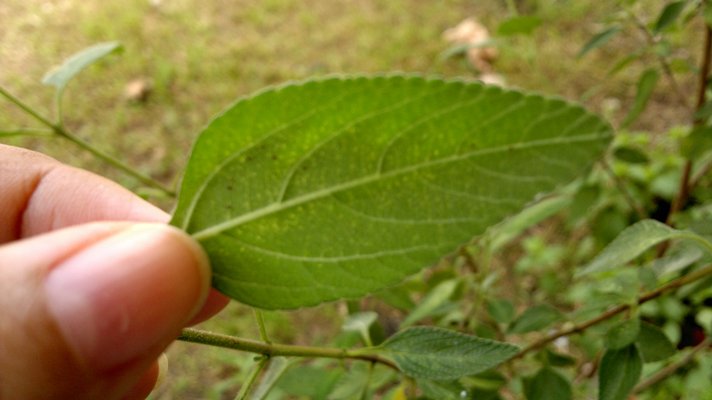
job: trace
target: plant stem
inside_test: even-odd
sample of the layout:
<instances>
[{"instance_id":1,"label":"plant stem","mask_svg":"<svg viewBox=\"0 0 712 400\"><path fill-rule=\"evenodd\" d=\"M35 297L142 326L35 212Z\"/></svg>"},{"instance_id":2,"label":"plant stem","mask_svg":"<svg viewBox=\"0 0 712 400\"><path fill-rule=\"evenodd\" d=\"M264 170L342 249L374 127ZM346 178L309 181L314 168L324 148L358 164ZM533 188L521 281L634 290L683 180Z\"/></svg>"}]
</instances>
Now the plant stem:
<instances>
[{"instance_id":1,"label":"plant stem","mask_svg":"<svg viewBox=\"0 0 712 400\"><path fill-rule=\"evenodd\" d=\"M260 354L271 357L276 356L285 356L319 358L348 359L359 360L381 363L399 372L398 367L390 360L376 354L374 349L346 349L304 346L280 344L266 343L249 339L230 336L191 328L185 328L177 339L183 341L204 344L212 346L232 349Z\"/></svg>"},{"instance_id":2,"label":"plant stem","mask_svg":"<svg viewBox=\"0 0 712 400\"><path fill-rule=\"evenodd\" d=\"M635 306L643 304L660 296L688 284L712 275L712 265L707 265L706 267L699 269L681 277L671 281L664 285L654 290L645 293L636 300L633 305L629 304L623 304L614 307L593 318L569 328L559 330L549 334L538 340L526 347L517 354L514 358L520 358L530 352L540 349L558 338L582 332L591 327L607 320Z\"/></svg>"},{"instance_id":3,"label":"plant stem","mask_svg":"<svg viewBox=\"0 0 712 400\"><path fill-rule=\"evenodd\" d=\"M639 393L644 391L665 379L676 372L676 371L690 363L700 352L707 350L712 343L712 338L707 338L691 350L681 359L668 365L635 386L633 393Z\"/></svg>"},{"instance_id":4,"label":"plant stem","mask_svg":"<svg viewBox=\"0 0 712 400\"><path fill-rule=\"evenodd\" d=\"M656 52L656 57L661 66L664 74L669 81L680 102L687 107L689 103L687 97L675 78L669 63L664 56ZM630 11L629 16L633 21L637 27L643 34L649 46L654 46L659 42L653 35L647 27L644 22L639 19L639 17Z\"/></svg>"},{"instance_id":5,"label":"plant stem","mask_svg":"<svg viewBox=\"0 0 712 400\"><path fill-rule=\"evenodd\" d=\"M268 364L270 359L270 358L265 356L260 358L257 364L252 370L249 376L247 381L241 386L240 390L236 396L234 400L245 400L250 393L253 386L260 374Z\"/></svg>"},{"instance_id":6,"label":"plant stem","mask_svg":"<svg viewBox=\"0 0 712 400\"><path fill-rule=\"evenodd\" d=\"M267 333L262 312L259 310L255 308L253 308L253 313L257 322L259 330L261 340L267 344L271 344L271 342L267 334Z\"/></svg>"},{"instance_id":7,"label":"plant stem","mask_svg":"<svg viewBox=\"0 0 712 400\"><path fill-rule=\"evenodd\" d=\"M28 136L47 137L52 135L53 131L48 129L34 128L16 128L18 129L4 130L0 130L0 137L24 136Z\"/></svg>"},{"instance_id":8,"label":"plant stem","mask_svg":"<svg viewBox=\"0 0 712 400\"><path fill-rule=\"evenodd\" d=\"M0 94L39 122L49 128L57 135L68 140L96 157L136 179L141 183L159 190L169 196L175 197L176 193L159 182L125 164L112 156L96 148L92 145L69 131L60 124L56 124L41 115L29 106L0 86Z\"/></svg>"}]
</instances>

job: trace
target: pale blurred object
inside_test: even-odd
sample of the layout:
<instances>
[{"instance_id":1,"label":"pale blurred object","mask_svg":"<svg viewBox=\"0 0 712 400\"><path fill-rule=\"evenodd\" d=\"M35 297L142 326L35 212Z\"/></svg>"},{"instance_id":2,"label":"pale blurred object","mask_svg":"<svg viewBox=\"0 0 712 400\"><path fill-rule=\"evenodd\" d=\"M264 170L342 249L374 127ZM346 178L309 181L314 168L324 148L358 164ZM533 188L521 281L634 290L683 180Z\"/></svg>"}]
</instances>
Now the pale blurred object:
<instances>
[{"instance_id":1,"label":"pale blurred object","mask_svg":"<svg viewBox=\"0 0 712 400\"><path fill-rule=\"evenodd\" d=\"M150 80L142 78L138 78L131 81L125 86L124 93L124 97L129 101L142 103L147 101L152 91L152 84Z\"/></svg>"},{"instance_id":2,"label":"pale blurred object","mask_svg":"<svg viewBox=\"0 0 712 400\"><path fill-rule=\"evenodd\" d=\"M497 49L490 46L486 46L491 39L489 31L486 27L473 18L467 18L454 27L450 28L443 32L443 38L452 44L470 46L466 51L466 55L468 60L482 75L493 72L492 64L498 55Z\"/></svg>"}]
</instances>

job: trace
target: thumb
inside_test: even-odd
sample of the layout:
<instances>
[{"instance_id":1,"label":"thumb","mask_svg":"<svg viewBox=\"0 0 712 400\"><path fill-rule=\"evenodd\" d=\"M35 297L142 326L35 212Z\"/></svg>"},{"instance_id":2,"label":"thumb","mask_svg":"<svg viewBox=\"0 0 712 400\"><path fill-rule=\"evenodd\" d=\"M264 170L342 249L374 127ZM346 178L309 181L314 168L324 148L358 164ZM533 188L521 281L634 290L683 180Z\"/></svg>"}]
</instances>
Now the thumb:
<instances>
[{"instance_id":1,"label":"thumb","mask_svg":"<svg viewBox=\"0 0 712 400\"><path fill-rule=\"evenodd\" d=\"M207 258L198 245L183 232L165 225L104 222L78 226L0 246L0 398L52 399L57 398L121 398L127 393L137 393L135 385L146 383L147 372L160 354L201 307L209 291L210 272Z\"/></svg>"}]
</instances>

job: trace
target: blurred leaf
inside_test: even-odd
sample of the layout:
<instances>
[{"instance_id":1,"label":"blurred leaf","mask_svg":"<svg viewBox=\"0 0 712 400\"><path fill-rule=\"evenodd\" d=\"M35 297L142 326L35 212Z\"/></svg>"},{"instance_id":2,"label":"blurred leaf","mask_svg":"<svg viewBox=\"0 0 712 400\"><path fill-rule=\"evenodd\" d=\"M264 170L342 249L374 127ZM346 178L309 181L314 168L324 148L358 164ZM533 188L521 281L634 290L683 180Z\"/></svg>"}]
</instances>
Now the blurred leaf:
<instances>
[{"instance_id":1,"label":"blurred leaf","mask_svg":"<svg viewBox=\"0 0 712 400\"><path fill-rule=\"evenodd\" d=\"M87 67L104 57L121 49L120 43L116 42L105 42L89 47L75 54L69 58L61 65L53 69L44 76L42 80L43 84L55 87L60 95L70 80Z\"/></svg>"},{"instance_id":2,"label":"blurred leaf","mask_svg":"<svg viewBox=\"0 0 712 400\"><path fill-rule=\"evenodd\" d=\"M708 101L704 103L702 107L695 112L694 117L695 119L700 120L705 120L711 117L712 115L712 101Z\"/></svg>"},{"instance_id":3,"label":"blurred leaf","mask_svg":"<svg viewBox=\"0 0 712 400\"><path fill-rule=\"evenodd\" d=\"M518 334L541 330L562 319L562 313L549 305L544 304L542 305L538 305L527 309L513 322L507 333Z\"/></svg>"},{"instance_id":4,"label":"blurred leaf","mask_svg":"<svg viewBox=\"0 0 712 400\"><path fill-rule=\"evenodd\" d=\"M524 380L524 392L527 400L567 400L572 398L572 391L571 384L568 379L550 367L543 367L536 375Z\"/></svg>"},{"instance_id":5,"label":"blurred leaf","mask_svg":"<svg viewBox=\"0 0 712 400\"><path fill-rule=\"evenodd\" d=\"M683 10L685 6L685 1L677 1L669 3L665 6L658 18L653 29L653 33L657 34L661 32L666 28L675 22Z\"/></svg>"},{"instance_id":6,"label":"blurred leaf","mask_svg":"<svg viewBox=\"0 0 712 400\"><path fill-rule=\"evenodd\" d=\"M641 74L638 82L636 96L632 107L622 123L621 127L626 128L632 124L645 109L659 79L659 74L655 68L649 68Z\"/></svg>"},{"instance_id":7,"label":"blurred leaf","mask_svg":"<svg viewBox=\"0 0 712 400\"><path fill-rule=\"evenodd\" d=\"M513 305L509 300L505 299L492 299L487 302L486 306L489 314L495 321L502 324L506 324L510 322L514 319L515 315L515 309Z\"/></svg>"},{"instance_id":8,"label":"blurred leaf","mask_svg":"<svg viewBox=\"0 0 712 400\"><path fill-rule=\"evenodd\" d=\"M608 123L576 106L557 100L474 83L393 75L365 77L322 78L268 89L240 100L210 123L199 135L188 161L171 224L188 232L207 251L213 271L212 286L234 299L263 309L292 309L343 298L356 298L393 285L426 267L501 220L520 211L536 197L586 173L608 145L613 134Z\"/></svg>"},{"instance_id":9,"label":"blurred leaf","mask_svg":"<svg viewBox=\"0 0 712 400\"><path fill-rule=\"evenodd\" d=\"M708 335L712 334L712 308L707 308L699 311L695 317L696 322L706 331Z\"/></svg>"},{"instance_id":10,"label":"blurred leaf","mask_svg":"<svg viewBox=\"0 0 712 400\"><path fill-rule=\"evenodd\" d=\"M655 220L645 220L628 227L595 258L578 273L577 277L611 270L623 265L634 259L651 247L668 240L675 239L685 239L691 241L712 254L712 245L702 237L692 232L677 230Z\"/></svg>"},{"instance_id":11,"label":"blurred leaf","mask_svg":"<svg viewBox=\"0 0 712 400\"><path fill-rule=\"evenodd\" d=\"M488 392L494 391L495 392L506 384L509 380L503 374L493 369L489 369L480 373L461 378L459 381L466 387L470 389L476 389Z\"/></svg>"},{"instance_id":12,"label":"blurred leaf","mask_svg":"<svg viewBox=\"0 0 712 400\"><path fill-rule=\"evenodd\" d=\"M570 196L560 195L545 199L527 207L523 211L492 228L491 233L492 238L489 244L491 252L495 252L505 245L509 243L520 235L526 230L559 212L570 205L572 200Z\"/></svg>"},{"instance_id":13,"label":"blurred leaf","mask_svg":"<svg viewBox=\"0 0 712 400\"><path fill-rule=\"evenodd\" d=\"M642 52L634 52L622 58L612 67L610 69L607 73L609 77L614 75L624 69L634 61L640 58L644 53Z\"/></svg>"},{"instance_id":14,"label":"blurred leaf","mask_svg":"<svg viewBox=\"0 0 712 400\"><path fill-rule=\"evenodd\" d=\"M699 248L688 243L681 243L675 246L661 258L657 258L652 262L646 268L653 270L657 276L661 276L676 273L701 259L704 253Z\"/></svg>"},{"instance_id":15,"label":"blurred leaf","mask_svg":"<svg viewBox=\"0 0 712 400\"><path fill-rule=\"evenodd\" d=\"M636 343L641 354L642 360L646 363L664 360L670 357L676 353L676 348L664 332L656 326L643 321L640 326L640 331Z\"/></svg>"},{"instance_id":16,"label":"blurred leaf","mask_svg":"<svg viewBox=\"0 0 712 400\"><path fill-rule=\"evenodd\" d=\"M434 311L438 310L442 305L446 303L455 292L459 282L458 280L452 279L440 283L427 293L427 294L423 299L410 313L401 324L401 329L410 326L424 318L432 316Z\"/></svg>"},{"instance_id":17,"label":"blurred leaf","mask_svg":"<svg viewBox=\"0 0 712 400\"><path fill-rule=\"evenodd\" d=\"M370 334L370 328L378 318L378 313L371 311L362 312L349 315L341 327L345 331L354 331L359 333L364 343L368 346L372 346L373 344Z\"/></svg>"},{"instance_id":18,"label":"blurred leaf","mask_svg":"<svg viewBox=\"0 0 712 400\"><path fill-rule=\"evenodd\" d=\"M369 368L372 368L372 364L356 362L358 363L352 363L350 367L344 375L343 374L334 387L332 392L328 396L328 400L347 400L362 399L361 394L365 393L369 384L370 375Z\"/></svg>"},{"instance_id":19,"label":"blurred leaf","mask_svg":"<svg viewBox=\"0 0 712 400\"><path fill-rule=\"evenodd\" d=\"M540 17L521 15L509 18L503 21L497 28L497 35L504 36L509 36L522 34L523 35L531 35L535 29L543 23Z\"/></svg>"},{"instance_id":20,"label":"blurred leaf","mask_svg":"<svg viewBox=\"0 0 712 400\"><path fill-rule=\"evenodd\" d=\"M605 347L609 349L621 349L635 342L639 334L641 322L639 318L634 317L617 324L610 328L605 337Z\"/></svg>"},{"instance_id":21,"label":"blurred leaf","mask_svg":"<svg viewBox=\"0 0 712 400\"><path fill-rule=\"evenodd\" d=\"M648 156L640 149L634 147L626 146L620 146L614 149L613 156L619 160L631 164L643 164L649 162Z\"/></svg>"},{"instance_id":22,"label":"blurred leaf","mask_svg":"<svg viewBox=\"0 0 712 400\"><path fill-rule=\"evenodd\" d=\"M461 395L465 389L458 381L435 381L424 379L418 379L417 382L418 387L422 390L424 396L431 400L461 400L462 396Z\"/></svg>"},{"instance_id":23,"label":"blurred leaf","mask_svg":"<svg viewBox=\"0 0 712 400\"><path fill-rule=\"evenodd\" d=\"M694 161L699 159L712 150L712 127L708 126L701 126L693 129L691 133L682 139L681 148L682 154L688 159Z\"/></svg>"},{"instance_id":24,"label":"blurred leaf","mask_svg":"<svg viewBox=\"0 0 712 400\"><path fill-rule=\"evenodd\" d=\"M415 305L411 298L409 289L404 285L397 285L397 286L376 292L374 296L381 300L390 306L405 311L411 310Z\"/></svg>"},{"instance_id":25,"label":"blurred leaf","mask_svg":"<svg viewBox=\"0 0 712 400\"><path fill-rule=\"evenodd\" d=\"M582 47L577 56L577 58L581 58L589 52L602 46L608 42L616 35L621 31L621 27L617 26L612 26L600 32L595 35Z\"/></svg>"},{"instance_id":26,"label":"blurred leaf","mask_svg":"<svg viewBox=\"0 0 712 400\"><path fill-rule=\"evenodd\" d=\"M626 400L629 393L630 393L641 376L643 364L636 345L630 345L624 348L616 350L608 349L602 358L599 371L599 400Z\"/></svg>"},{"instance_id":27,"label":"blurred leaf","mask_svg":"<svg viewBox=\"0 0 712 400\"><path fill-rule=\"evenodd\" d=\"M557 367L566 367L571 366L576 364L576 359L573 357L568 355L555 352L547 348L543 351L539 353L544 360L545 364Z\"/></svg>"},{"instance_id":28,"label":"blurred leaf","mask_svg":"<svg viewBox=\"0 0 712 400\"><path fill-rule=\"evenodd\" d=\"M380 353L393 359L398 366L406 375L416 378L436 380L454 380L464 376L473 375L496 366L517 354L519 350L517 346L485 339L439 328L429 327L416 327L407 329L396 334L384 342L380 348Z\"/></svg>"},{"instance_id":29,"label":"blurred leaf","mask_svg":"<svg viewBox=\"0 0 712 400\"><path fill-rule=\"evenodd\" d=\"M457 44L450 47L441 53L438 57L438 62L442 62L451 58L463 55L467 53L470 49L481 48L496 47L500 43L495 39L489 39L474 43L469 43Z\"/></svg>"},{"instance_id":30,"label":"blurred leaf","mask_svg":"<svg viewBox=\"0 0 712 400\"><path fill-rule=\"evenodd\" d=\"M284 392L294 396L302 396L314 400L325 400L336 384L344 373L341 369L328 369L307 365L301 364L288 369L277 382L276 386Z\"/></svg>"},{"instance_id":31,"label":"blurred leaf","mask_svg":"<svg viewBox=\"0 0 712 400\"><path fill-rule=\"evenodd\" d=\"M288 359L284 357L271 357L269 360L269 364L267 369L264 373L258 386L253 389L249 398L252 400L261 400L266 397L287 369L289 365Z\"/></svg>"}]
</instances>

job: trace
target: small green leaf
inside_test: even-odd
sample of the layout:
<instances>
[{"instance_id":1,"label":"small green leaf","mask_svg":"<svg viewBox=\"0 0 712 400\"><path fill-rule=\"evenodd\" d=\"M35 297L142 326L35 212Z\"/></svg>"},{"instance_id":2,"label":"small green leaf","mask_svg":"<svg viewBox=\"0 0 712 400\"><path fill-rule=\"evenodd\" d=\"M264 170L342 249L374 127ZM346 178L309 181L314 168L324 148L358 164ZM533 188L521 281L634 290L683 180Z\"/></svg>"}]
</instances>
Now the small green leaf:
<instances>
[{"instance_id":1,"label":"small green leaf","mask_svg":"<svg viewBox=\"0 0 712 400\"><path fill-rule=\"evenodd\" d=\"M528 15L518 15L505 20L497 27L497 35L501 36L524 35L531 35L535 29L543 23L540 17Z\"/></svg>"},{"instance_id":2,"label":"small green leaf","mask_svg":"<svg viewBox=\"0 0 712 400\"><path fill-rule=\"evenodd\" d=\"M372 341L370 333L371 326L378 320L378 313L371 311L352 314L348 316L342 326L343 331L359 332L364 343L369 346L372 346Z\"/></svg>"},{"instance_id":3,"label":"small green leaf","mask_svg":"<svg viewBox=\"0 0 712 400\"><path fill-rule=\"evenodd\" d=\"M481 84L397 76L325 78L266 90L239 101L209 124L196 141L186 169L172 223L189 233L204 247L212 263L214 287L236 300L265 309L299 308L341 298L355 298L393 285L437 260L504 218L518 212L540 194L548 192L586 173L609 144L612 134L610 126L597 117L567 103Z\"/></svg>"},{"instance_id":4,"label":"small green leaf","mask_svg":"<svg viewBox=\"0 0 712 400\"><path fill-rule=\"evenodd\" d=\"M577 58L581 58L589 52L602 46L612 39L616 35L621 31L621 27L617 26L612 26L600 32L595 35L582 47L577 56Z\"/></svg>"},{"instance_id":5,"label":"small green leaf","mask_svg":"<svg viewBox=\"0 0 712 400\"><path fill-rule=\"evenodd\" d=\"M434 311L447 302L454 293L458 285L458 280L454 279L451 280L443 281L431 290L428 293L425 297L410 313L401 324L401 328L408 327L422 319L431 316Z\"/></svg>"},{"instance_id":6,"label":"small green leaf","mask_svg":"<svg viewBox=\"0 0 712 400\"><path fill-rule=\"evenodd\" d=\"M607 333L605 339L605 346L609 349L620 349L626 347L634 342L638 337L640 330L641 323L639 318L635 317L621 322L613 326Z\"/></svg>"},{"instance_id":7,"label":"small green leaf","mask_svg":"<svg viewBox=\"0 0 712 400\"><path fill-rule=\"evenodd\" d=\"M391 358L406 375L416 378L435 380L454 380L464 376L473 375L494 367L516 355L520 349L516 346L481 338L439 328L429 327L413 327L400 332L385 341L379 349L379 353Z\"/></svg>"},{"instance_id":8,"label":"small green leaf","mask_svg":"<svg viewBox=\"0 0 712 400\"><path fill-rule=\"evenodd\" d=\"M461 394L464 392L466 393L465 388L457 381L448 382L427 380L428 379L418 379L417 382L418 387L422 390L423 394L427 399L436 400L461 400L462 398Z\"/></svg>"},{"instance_id":9,"label":"small green leaf","mask_svg":"<svg viewBox=\"0 0 712 400\"><path fill-rule=\"evenodd\" d=\"M659 79L659 74L657 70L653 68L650 68L643 72L640 77L638 82L636 96L632 107L622 123L622 128L626 128L632 124L645 109Z\"/></svg>"},{"instance_id":10,"label":"small green leaf","mask_svg":"<svg viewBox=\"0 0 712 400\"><path fill-rule=\"evenodd\" d=\"M702 237L692 232L677 230L655 220L643 220L627 228L596 257L577 274L578 277L593 273L598 273L611 270L623 265L634 259L653 246L664 241L674 239L684 239L692 241L712 254L712 245Z\"/></svg>"},{"instance_id":11,"label":"small green leaf","mask_svg":"<svg viewBox=\"0 0 712 400\"><path fill-rule=\"evenodd\" d=\"M488 312L493 319L497 322L502 324L506 324L510 322L514 319L515 315L515 309L513 305L509 300L503 299L492 299L487 302L487 308Z\"/></svg>"},{"instance_id":12,"label":"small green leaf","mask_svg":"<svg viewBox=\"0 0 712 400\"><path fill-rule=\"evenodd\" d=\"M641 376L643 363L637 347L634 345L630 345L624 348L616 350L607 350L601 361L599 373L599 400L626 400L629 393L630 393Z\"/></svg>"},{"instance_id":13,"label":"small green leaf","mask_svg":"<svg viewBox=\"0 0 712 400\"><path fill-rule=\"evenodd\" d=\"M264 400L289 366L289 362L287 358L283 357L271 357L269 360L269 366L262 376L261 380L258 386L253 389L249 398L251 400Z\"/></svg>"},{"instance_id":14,"label":"small green leaf","mask_svg":"<svg viewBox=\"0 0 712 400\"><path fill-rule=\"evenodd\" d=\"M55 68L46 74L42 80L43 84L56 87L57 91L61 94L68 83L71 79L87 67L102 58L121 49L120 43L116 42L105 42L89 47L75 54L69 58L61 65Z\"/></svg>"},{"instance_id":15,"label":"small green leaf","mask_svg":"<svg viewBox=\"0 0 712 400\"><path fill-rule=\"evenodd\" d=\"M653 29L653 33L657 34L663 31L669 26L674 23L679 16L683 10L685 6L685 1L675 1L666 5L659 16L655 25Z\"/></svg>"},{"instance_id":16,"label":"small green leaf","mask_svg":"<svg viewBox=\"0 0 712 400\"><path fill-rule=\"evenodd\" d=\"M544 304L542 305L534 306L524 311L511 325L508 332L514 334L520 334L539 330L543 329L556 322L562 319L562 313L549 305Z\"/></svg>"},{"instance_id":17,"label":"small green leaf","mask_svg":"<svg viewBox=\"0 0 712 400\"><path fill-rule=\"evenodd\" d=\"M646 322L642 322L640 328L640 332L636 341L639 350L642 358L645 363L664 360L670 357L676 353L676 349L674 345L663 331L656 326Z\"/></svg>"},{"instance_id":18,"label":"small green leaf","mask_svg":"<svg viewBox=\"0 0 712 400\"><path fill-rule=\"evenodd\" d=\"M697 110L694 115L694 118L698 120L706 120L712 117L712 101L706 101L702 106L702 107Z\"/></svg>"},{"instance_id":19,"label":"small green leaf","mask_svg":"<svg viewBox=\"0 0 712 400\"><path fill-rule=\"evenodd\" d=\"M544 367L534 376L524 380L524 392L527 400L568 400L572 398L572 391L571 384L568 379L552 368L548 367Z\"/></svg>"},{"instance_id":20,"label":"small green leaf","mask_svg":"<svg viewBox=\"0 0 712 400\"><path fill-rule=\"evenodd\" d=\"M712 127L708 126L701 126L693 129L691 133L682 140L681 147L682 154L689 160L697 160L704 156L707 153L712 150Z\"/></svg>"},{"instance_id":21,"label":"small green leaf","mask_svg":"<svg viewBox=\"0 0 712 400\"><path fill-rule=\"evenodd\" d=\"M624 57L614 64L607 73L608 77L613 76L624 69L634 61L640 58L645 52L635 52Z\"/></svg>"},{"instance_id":22,"label":"small green leaf","mask_svg":"<svg viewBox=\"0 0 712 400\"><path fill-rule=\"evenodd\" d=\"M543 359L544 364L557 367L568 367L576 364L576 359L573 357L568 355L555 352L549 349L545 349L545 350L539 353Z\"/></svg>"},{"instance_id":23,"label":"small green leaf","mask_svg":"<svg viewBox=\"0 0 712 400\"><path fill-rule=\"evenodd\" d=\"M616 159L630 164L644 164L650 161L645 153L640 149L634 147L626 146L619 146L614 150L613 155Z\"/></svg>"}]
</instances>

